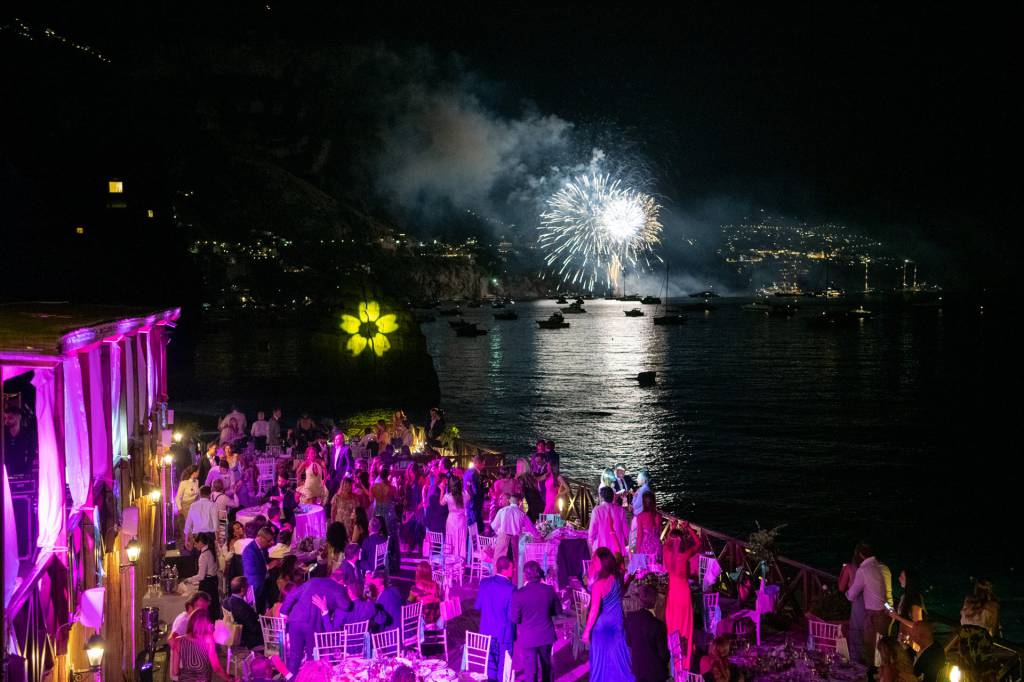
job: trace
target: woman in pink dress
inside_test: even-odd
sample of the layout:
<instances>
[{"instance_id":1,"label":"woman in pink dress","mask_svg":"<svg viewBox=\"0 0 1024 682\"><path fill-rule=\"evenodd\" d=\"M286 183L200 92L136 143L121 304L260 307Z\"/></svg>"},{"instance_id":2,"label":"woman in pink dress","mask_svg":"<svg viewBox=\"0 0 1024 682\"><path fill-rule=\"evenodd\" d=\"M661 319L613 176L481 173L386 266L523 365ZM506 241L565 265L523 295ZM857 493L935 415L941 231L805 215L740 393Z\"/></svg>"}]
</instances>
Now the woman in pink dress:
<instances>
[{"instance_id":1,"label":"woman in pink dress","mask_svg":"<svg viewBox=\"0 0 1024 682\"><path fill-rule=\"evenodd\" d=\"M558 514L559 512L557 504L558 498L562 495L569 491L564 479L560 476L558 464L550 463L549 468L544 480L545 499L544 514Z\"/></svg>"},{"instance_id":2,"label":"woman in pink dress","mask_svg":"<svg viewBox=\"0 0 1024 682\"><path fill-rule=\"evenodd\" d=\"M690 671L690 660L692 649L694 612L692 604L689 581L689 564L691 557L699 551L700 545L699 538L686 521L680 529L673 520L673 526L664 548L664 564L669 576L669 581L666 605L665 620L669 635L678 632L684 639L684 649L682 653L682 662L685 671Z\"/></svg>"},{"instance_id":3,"label":"woman in pink dress","mask_svg":"<svg viewBox=\"0 0 1024 682\"><path fill-rule=\"evenodd\" d=\"M642 554L648 554L656 561L661 554L662 548L660 539L661 517L657 510L655 495L652 491L647 491L642 496L643 510L636 518L636 552Z\"/></svg>"}]
</instances>

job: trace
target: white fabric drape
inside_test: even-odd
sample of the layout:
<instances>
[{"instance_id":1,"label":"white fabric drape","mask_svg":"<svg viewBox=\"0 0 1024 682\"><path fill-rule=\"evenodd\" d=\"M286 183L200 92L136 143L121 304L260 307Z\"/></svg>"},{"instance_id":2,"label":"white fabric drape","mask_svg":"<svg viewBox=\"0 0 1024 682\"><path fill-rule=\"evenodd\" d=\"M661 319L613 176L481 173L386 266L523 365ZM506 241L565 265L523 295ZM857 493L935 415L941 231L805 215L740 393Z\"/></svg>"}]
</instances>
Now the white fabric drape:
<instances>
[{"instance_id":1,"label":"white fabric drape","mask_svg":"<svg viewBox=\"0 0 1024 682\"><path fill-rule=\"evenodd\" d=\"M129 439L134 436L138 422L136 417L137 405L136 367L133 337L127 337L121 342L124 353L123 374L124 374L125 412L127 435Z\"/></svg>"},{"instance_id":2,"label":"white fabric drape","mask_svg":"<svg viewBox=\"0 0 1024 682\"><path fill-rule=\"evenodd\" d=\"M147 332L141 332L140 335L145 346L146 352L147 402L147 414L151 414L153 409L157 390L157 373L158 369L157 364L154 360L153 346L159 337L159 333Z\"/></svg>"},{"instance_id":3,"label":"white fabric drape","mask_svg":"<svg viewBox=\"0 0 1024 682\"><path fill-rule=\"evenodd\" d=\"M88 371L88 402L89 431L91 447L92 477L93 481L100 480L113 481L110 430L110 422L106 408L107 393L108 389L103 366L103 346L99 345L87 352Z\"/></svg>"},{"instance_id":4,"label":"white fabric drape","mask_svg":"<svg viewBox=\"0 0 1024 682\"><path fill-rule=\"evenodd\" d=\"M141 333L134 336L136 361L137 415L138 423L145 427L149 412L147 408L148 397L147 392L148 381L147 374L147 353L145 345L145 336Z\"/></svg>"},{"instance_id":5,"label":"white fabric drape","mask_svg":"<svg viewBox=\"0 0 1024 682\"><path fill-rule=\"evenodd\" d=\"M121 396L122 383L121 370L121 348L119 343L112 342L105 344L109 353L110 380L111 430L113 459L116 461L127 456L127 444Z\"/></svg>"},{"instance_id":6,"label":"white fabric drape","mask_svg":"<svg viewBox=\"0 0 1024 682\"><path fill-rule=\"evenodd\" d=\"M71 494L74 512L88 503L91 475L90 452L90 444L86 406L79 355L75 353L63 361L64 389L64 410L65 448L67 479Z\"/></svg>"},{"instance_id":7,"label":"white fabric drape","mask_svg":"<svg viewBox=\"0 0 1024 682\"><path fill-rule=\"evenodd\" d=\"M56 369L36 369L32 383L36 390L36 411L39 452L39 482L38 513L39 529L37 545L41 548L50 549L64 546L65 523L63 453L63 428L58 422L61 410L57 407L58 375Z\"/></svg>"}]
</instances>

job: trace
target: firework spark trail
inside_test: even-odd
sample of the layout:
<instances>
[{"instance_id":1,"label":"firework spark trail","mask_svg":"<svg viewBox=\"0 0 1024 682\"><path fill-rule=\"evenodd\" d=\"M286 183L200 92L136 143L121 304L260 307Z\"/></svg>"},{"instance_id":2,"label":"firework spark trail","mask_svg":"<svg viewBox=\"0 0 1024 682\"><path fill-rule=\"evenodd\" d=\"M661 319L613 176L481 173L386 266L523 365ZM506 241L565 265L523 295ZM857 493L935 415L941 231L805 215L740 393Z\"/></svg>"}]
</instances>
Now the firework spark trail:
<instances>
[{"instance_id":1,"label":"firework spark trail","mask_svg":"<svg viewBox=\"0 0 1024 682\"><path fill-rule=\"evenodd\" d=\"M648 268L652 259L661 260L654 253L662 228L658 215L660 207L649 195L623 186L619 180L613 180L607 175L596 174L578 176L549 198L546 211L541 214L538 243L546 253L545 261L565 283L580 284L591 291L602 278L607 286L613 286L615 277L627 265L637 270Z\"/></svg>"}]
</instances>

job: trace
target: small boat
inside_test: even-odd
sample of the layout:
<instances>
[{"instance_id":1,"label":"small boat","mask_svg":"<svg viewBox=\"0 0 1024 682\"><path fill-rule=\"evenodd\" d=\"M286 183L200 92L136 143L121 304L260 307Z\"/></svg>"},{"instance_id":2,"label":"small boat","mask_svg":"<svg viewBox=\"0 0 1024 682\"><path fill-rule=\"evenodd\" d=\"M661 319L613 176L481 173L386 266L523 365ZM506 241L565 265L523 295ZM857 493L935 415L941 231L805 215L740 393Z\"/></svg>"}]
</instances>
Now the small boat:
<instances>
[{"instance_id":1,"label":"small boat","mask_svg":"<svg viewBox=\"0 0 1024 682\"><path fill-rule=\"evenodd\" d=\"M616 300L623 302L637 302L641 301L641 297L637 294L631 294L629 295L624 295L617 298Z\"/></svg>"},{"instance_id":2,"label":"small boat","mask_svg":"<svg viewBox=\"0 0 1024 682\"><path fill-rule=\"evenodd\" d=\"M581 297L577 297L572 305L576 305L580 306L584 305L584 299Z\"/></svg>"},{"instance_id":3,"label":"small boat","mask_svg":"<svg viewBox=\"0 0 1024 682\"><path fill-rule=\"evenodd\" d=\"M652 296L644 296L640 302L645 305L660 305L662 301L660 297Z\"/></svg>"},{"instance_id":4,"label":"small boat","mask_svg":"<svg viewBox=\"0 0 1024 682\"><path fill-rule=\"evenodd\" d=\"M654 316L653 320L655 325L662 326L682 325L686 323L688 319L688 316L682 313L678 313L666 311L662 316Z\"/></svg>"},{"instance_id":5,"label":"small boat","mask_svg":"<svg viewBox=\"0 0 1024 682\"><path fill-rule=\"evenodd\" d=\"M772 305L765 301L756 301L740 306L744 312L767 313L771 311Z\"/></svg>"},{"instance_id":6,"label":"small boat","mask_svg":"<svg viewBox=\"0 0 1024 682\"><path fill-rule=\"evenodd\" d=\"M460 337L474 337L484 335L488 333L488 330L484 329L478 329L475 323L467 323L455 329L456 335Z\"/></svg>"},{"instance_id":7,"label":"small boat","mask_svg":"<svg viewBox=\"0 0 1024 682\"><path fill-rule=\"evenodd\" d=\"M513 310L506 310L506 311L495 313L493 315L495 320L518 320L518 314Z\"/></svg>"},{"instance_id":8,"label":"small boat","mask_svg":"<svg viewBox=\"0 0 1024 682\"><path fill-rule=\"evenodd\" d=\"M556 300L556 304L562 305L563 304L567 304L568 302L565 296L559 296Z\"/></svg>"},{"instance_id":9,"label":"small boat","mask_svg":"<svg viewBox=\"0 0 1024 682\"><path fill-rule=\"evenodd\" d=\"M505 308L505 302L500 299L496 298L491 301L491 307L494 309L501 309Z\"/></svg>"},{"instance_id":10,"label":"small boat","mask_svg":"<svg viewBox=\"0 0 1024 682\"><path fill-rule=\"evenodd\" d=\"M848 315L853 318L866 319L872 315L872 311L865 309L862 305L850 311L849 311Z\"/></svg>"},{"instance_id":11,"label":"small boat","mask_svg":"<svg viewBox=\"0 0 1024 682\"><path fill-rule=\"evenodd\" d=\"M561 329L570 327L570 323L564 321L564 318L561 313L557 312L551 315L547 320L537 320L538 326L543 329Z\"/></svg>"},{"instance_id":12,"label":"small boat","mask_svg":"<svg viewBox=\"0 0 1024 682\"><path fill-rule=\"evenodd\" d=\"M640 387L647 387L654 386L656 383L656 371L645 371L638 373L637 378Z\"/></svg>"},{"instance_id":13,"label":"small boat","mask_svg":"<svg viewBox=\"0 0 1024 682\"><path fill-rule=\"evenodd\" d=\"M718 297L717 293L710 291L703 291L689 294L689 297L694 298L711 298Z\"/></svg>"},{"instance_id":14,"label":"small boat","mask_svg":"<svg viewBox=\"0 0 1024 682\"><path fill-rule=\"evenodd\" d=\"M442 309L438 311L438 314L442 316L454 316L462 314L458 307L447 309Z\"/></svg>"},{"instance_id":15,"label":"small boat","mask_svg":"<svg viewBox=\"0 0 1024 682\"><path fill-rule=\"evenodd\" d=\"M678 326L686 323L688 318L686 314L673 310L661 307L661 298L649 297L645 297L644 302L649 298L656 300L659 307L660 315L657 311L653 317L654 324L658 326ZM668 299L669 266L666 261L665 278L663 289L663 294L666 300Z\"/></svg>"},{"instance_id":16,"label":"small boat","mask_svg":"<svg viewBox=\"0 0 1024 682\"><path fill-rule=\"evenodd\" d=\"M639 317L644 316L644 312L639 308L634 308L630 310L624 311L625 316L630 317Z\"/></svg>"},{"instance_id":17,"label":"small boat","mask_svg":"<svg viewBox=\"0 0 1024 682\"><path fill-rule=\"evenodd\" d=\"M583 314L588 312L583 307L582 301L577 300L577 301L571 304L567 307L561 309L562 312L568 314Z\"/></svg>"}]
</instances>

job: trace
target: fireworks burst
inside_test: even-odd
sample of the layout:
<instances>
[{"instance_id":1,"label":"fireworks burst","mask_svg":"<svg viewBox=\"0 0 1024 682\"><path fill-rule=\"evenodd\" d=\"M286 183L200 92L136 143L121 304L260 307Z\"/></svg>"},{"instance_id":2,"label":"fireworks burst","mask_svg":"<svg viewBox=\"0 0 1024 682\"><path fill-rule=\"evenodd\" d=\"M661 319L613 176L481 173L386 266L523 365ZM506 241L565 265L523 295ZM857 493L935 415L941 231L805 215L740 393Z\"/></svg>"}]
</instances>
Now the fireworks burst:
<instances>
[{"instance_id":1,"label":"fireworks burst","mask_svg":"<svg viewBox=\"0 0 1024 682\"><path fill-rule=\"evenodd\" d=\"M658 215L660 207L651 196L627 187L607 175L596 174L578 176L547 200L547 210L541 214L538 243L546 253L545 262L566 284L579 285L591 291L600 280L611 288L625 267L642 270L649 267L652 259L660 260L654 253L654 248L660 241L661 225Z\"/></svg>"}]
</instances>

